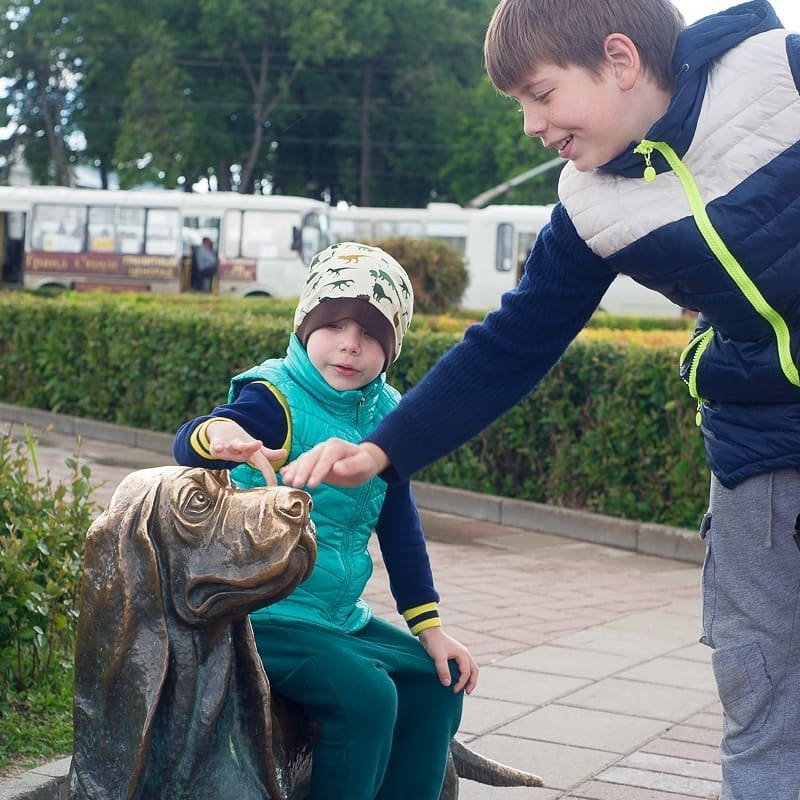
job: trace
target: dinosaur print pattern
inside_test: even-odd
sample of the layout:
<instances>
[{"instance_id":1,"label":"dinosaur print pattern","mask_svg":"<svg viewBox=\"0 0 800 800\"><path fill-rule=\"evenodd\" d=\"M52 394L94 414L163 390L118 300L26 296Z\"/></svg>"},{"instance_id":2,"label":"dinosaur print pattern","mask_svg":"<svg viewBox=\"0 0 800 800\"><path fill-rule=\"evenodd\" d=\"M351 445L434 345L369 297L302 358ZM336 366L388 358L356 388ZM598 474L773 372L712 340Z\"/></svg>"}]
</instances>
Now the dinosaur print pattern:
<instances>
[{"instance_id":1,"label":"dinosaur print pattern","mask_svg":"<svg viewBox=\"0 0 800 800\"><path fill-rule=\"evenodd\" d=\"M408 329L413 311L413 292L409 278L402 266L390 255L379 248L356 242L339 242L320 252L313 258L309 267L309 273L295 313L294 327L296 331L310 311L320 303L331 300L348 298L363 300L377 309L391 324L395 334L395 346L394 361L399 353L403 338Z\"/></svg>"}]
</instances>

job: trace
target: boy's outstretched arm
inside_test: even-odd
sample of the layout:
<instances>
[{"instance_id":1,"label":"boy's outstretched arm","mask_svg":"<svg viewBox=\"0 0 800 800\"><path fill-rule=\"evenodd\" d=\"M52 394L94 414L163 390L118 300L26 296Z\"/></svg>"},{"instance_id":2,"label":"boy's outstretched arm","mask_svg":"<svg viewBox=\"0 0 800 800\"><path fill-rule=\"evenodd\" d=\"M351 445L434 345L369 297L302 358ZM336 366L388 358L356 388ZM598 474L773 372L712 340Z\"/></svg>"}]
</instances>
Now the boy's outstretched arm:
<instances>
[{"instance_id":1,"label":"boy's outstretched arm","mask_svg":"<svg viewBox=\"0 0 800 800\"><path fill-rule=\"evenodd\" d=\"M314 488L324 481L350 487L360 485L386 469L390 463L386 454L376 445L370 442L356 444L335 438L331 438L317 445L280 470L284 484L298 488L306 486Z\"/></svg>"}]
</instances>

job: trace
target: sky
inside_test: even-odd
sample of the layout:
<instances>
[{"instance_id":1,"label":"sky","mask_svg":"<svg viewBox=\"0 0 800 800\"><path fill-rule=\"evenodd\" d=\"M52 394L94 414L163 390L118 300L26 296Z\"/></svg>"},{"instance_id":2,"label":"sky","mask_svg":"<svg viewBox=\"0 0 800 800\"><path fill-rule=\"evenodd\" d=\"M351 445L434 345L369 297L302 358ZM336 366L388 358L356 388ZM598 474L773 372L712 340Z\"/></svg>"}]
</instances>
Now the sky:
<instances>
[{"instance_id":1,"label":"sky","mask_svg":"<svg viewBox=\"0 0 800 800\"><path fill-rule=\"evenodd\" d=\"M720 11L737 4L737 0L672 0L679 9L688 23L689 23L709 14ZM800 0L770 0L772 5L785 28L800 32Z\"/></svg>"}]
</instances>

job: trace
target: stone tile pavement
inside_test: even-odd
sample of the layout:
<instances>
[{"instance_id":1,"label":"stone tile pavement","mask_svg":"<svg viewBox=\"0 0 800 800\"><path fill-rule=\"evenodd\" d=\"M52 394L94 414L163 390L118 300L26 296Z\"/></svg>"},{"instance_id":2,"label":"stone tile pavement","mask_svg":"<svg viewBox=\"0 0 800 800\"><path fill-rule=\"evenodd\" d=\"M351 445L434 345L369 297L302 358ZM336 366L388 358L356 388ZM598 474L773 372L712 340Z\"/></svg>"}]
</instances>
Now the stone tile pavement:
<instances>
[{"instance_id":1,"label":"stone tile pavement","mask_svg":"<svg viewBox=\"0 0 800 800\"><path fill-rule=\"evenodd\" d=\"M459 737L480 753L543 776L547 788L495 788L462 781L461 800L683 800L718 797L720 782L718 745L722 721L710 667L710 653L699 643L699 567L695 564L597 544L592 526L607 527L608 519L583 514L572 518L568 537L427 509L421 510L447 631L468 645L482 667L477 690L467 699ZM120 479L132 469L169 463L168 437L87 423L79 445L73 427L57 417L26 412L31 430L39 436L39 466L57 479L67 474L64 459L78 450L97 480L106 482L94 495L104 504ZM366 594L377 613L400 623L391 600L385 571L376 550L376 568ZM54 800L60 795L20 793L37 775L0 782L0 800ZM43 767L42 782L66 770L67 759ZM420 487L418 495L429 500L436 487ZM473 507L477 498L464 496L463 508ZM0 403L0 419L15 419ZM48 421L63 429L41 433Z\"/></svg>"}]
</instances>

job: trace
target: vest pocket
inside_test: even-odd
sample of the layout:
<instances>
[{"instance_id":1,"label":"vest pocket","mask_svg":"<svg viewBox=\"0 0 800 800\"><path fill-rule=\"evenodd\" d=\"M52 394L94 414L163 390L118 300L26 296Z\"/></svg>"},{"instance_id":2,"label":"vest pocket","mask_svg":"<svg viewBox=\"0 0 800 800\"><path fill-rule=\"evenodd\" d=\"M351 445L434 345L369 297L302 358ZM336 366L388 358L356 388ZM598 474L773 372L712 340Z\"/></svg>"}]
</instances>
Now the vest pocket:
<instances>
[{"instance_id":1,"label":"vest pocket","mask_svg":"<svg viewBox=\"0 0 800 800\"><path fill-rule=\"evenodd\" d=\"M716 650L712 656L712 665L724 714L724 748L731 753L740 753L752 746L766 723L773 706L773 688L766 669L766 665L760 646L756 643L739 647Z\"/></svg>"}]
</instances>

